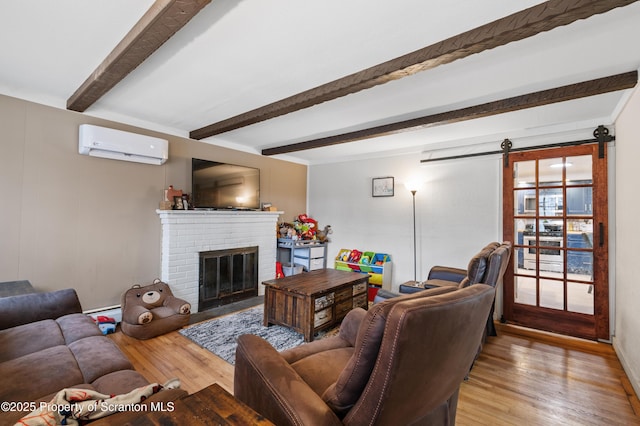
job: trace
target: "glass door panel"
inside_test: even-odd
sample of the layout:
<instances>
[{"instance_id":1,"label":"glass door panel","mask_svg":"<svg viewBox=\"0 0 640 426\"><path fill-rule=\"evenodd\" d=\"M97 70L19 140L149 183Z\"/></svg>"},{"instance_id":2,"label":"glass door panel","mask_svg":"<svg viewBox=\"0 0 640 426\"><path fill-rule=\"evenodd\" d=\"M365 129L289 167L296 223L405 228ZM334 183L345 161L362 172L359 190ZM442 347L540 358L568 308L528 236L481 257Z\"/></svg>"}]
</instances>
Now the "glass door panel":
<instances>
[{"instance_id":1,"label":"glass door panel","mask_svg":"<svg viewBox=\"0 0 640 426\"><path fill-rule=\"evenodd\" d=\"M517 303L527 305L536 306L537 302L537 288L536 279L527 277L517 276L519 277L515 277L515 299Z\"/></svg>"},{"instance_id":2,"label":"glass door panel","mask_svg":"<svg viewBox=\"0 0 640 426\"><path fill-rule=\"evenodd\" d=\"M538 186L557 186L562 185L563 179L563 167L565 163L563 158L551 158L549 159L542 159L538 161L539 165L539 169Z\"/></svg>"},{"instance_id":3,"label":"glass door panel","mask_svg":"<svg viewBox=\"0 0 640 426\"><path fill-rule=\"evenodd\" d=\"M583 155L579 156L567 157L566 162L567 162L566 173L566 186L585 184L593 184L592 161L592 155Z\"/></svg>"},{"instance_id":4,"label":"glass door panel","mask_svg":"<svg viewBox=\"0 0 640 426\"><path fill-rule=\"evenodd\" d=\"M542 189L539 191L538 204L538 215L540 216L547 217L562 216L564 212L564 200L562 188L551 188L549 189Z\"/></svg>"},{"instance_id":5,"label":"glass door panel","mask_svg":"<svg viewBox=\"0 0 640 426\"><path fill-rule=\"evenodd\" d=\"M586 314L590 315L594 315L594 298L593 285L574 282L567 282L567 310L573 312Z\"/></svg>"},{"instance_id":6,"label":"glass door panel","mask_svg":"<svg viewBox=\"0 0 640 426\"><path fill-rule=\"evenodd\" d=\"M569 202L567 205L567 215L572 216L591 216L593 213L593 202L592 187L588 186L581 187L567 187L566 191Z\"/></svg>"},{"instance_id":7,"label":"glass door panel","mask_svg":"<svg viewBox=\"0 0 640 426\"><path fill-rule=\"evenodd\" d=\"M564 310L564 292L563 283L560 281L544 279L540 279L540 306L542 307L560 310Z\"/></svg>"},{"instance_id":8,"label":"glass door panel","mask_svg":"<svg viewBox=\"0 0 640 426\"><path fill-rule=\"evenodd\" d=\"M535 186L536 178L536 161L522 161L513 165L514 173L514 188L528 187Z\"/></svg>"}]
</instances>

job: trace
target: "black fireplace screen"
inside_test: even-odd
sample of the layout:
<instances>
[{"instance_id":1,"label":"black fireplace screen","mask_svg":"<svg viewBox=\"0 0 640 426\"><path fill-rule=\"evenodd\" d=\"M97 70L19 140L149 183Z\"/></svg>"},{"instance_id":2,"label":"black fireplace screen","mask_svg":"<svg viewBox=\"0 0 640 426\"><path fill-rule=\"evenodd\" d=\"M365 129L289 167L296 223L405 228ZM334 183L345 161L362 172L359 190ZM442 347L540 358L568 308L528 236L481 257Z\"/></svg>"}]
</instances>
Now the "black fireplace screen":
<instances>
[{"instance_id":1,"label":"black fireplace screen","mask_svg":"<svg viewBox=\"0 0 640 426\"><path fill-rule=\"evenodd\" d=\"M256 296L258 292L258 247L246 247L233 249L200 252L199 285L199 311L200 311Z\"/></svg>"}]
</instances>

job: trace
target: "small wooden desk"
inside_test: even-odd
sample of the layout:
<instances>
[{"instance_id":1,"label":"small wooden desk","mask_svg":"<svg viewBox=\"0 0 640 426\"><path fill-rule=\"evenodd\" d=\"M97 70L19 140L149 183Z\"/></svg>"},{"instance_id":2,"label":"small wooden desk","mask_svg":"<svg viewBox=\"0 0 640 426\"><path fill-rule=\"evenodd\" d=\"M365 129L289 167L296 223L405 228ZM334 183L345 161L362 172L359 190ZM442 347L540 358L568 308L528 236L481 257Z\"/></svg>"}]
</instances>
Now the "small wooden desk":
<instances>
[{"instance_id":1,"label":"small wooden desk","mask_svg":"<svg viewBox=\"0 0 640 426\"><path fill-rule=\"evenodd\" d=\"M236 426L252 425L273 426L271 422L234 397L217 384L213 384L205 389L175 401L173 409L167 409L149 412L126 424L134 426L180 426L184 425L207 426L211 425Z\"/></svg>"},{"instance_id":2,"label":"small wooden desk","mask_svg":"<svg viewBox=\"0 0 640 426\"><path fill-rule=\"evenodd\" d=\"M368 274L330 269L322 269L278 279L265 281L264 316L264 326L276 324L291 328L303 334L305 341L309 342L314 339L314 334L320 330L327 329L339 323L349 311L357 307L367 309Z\"/></svg>"}]
</instances>

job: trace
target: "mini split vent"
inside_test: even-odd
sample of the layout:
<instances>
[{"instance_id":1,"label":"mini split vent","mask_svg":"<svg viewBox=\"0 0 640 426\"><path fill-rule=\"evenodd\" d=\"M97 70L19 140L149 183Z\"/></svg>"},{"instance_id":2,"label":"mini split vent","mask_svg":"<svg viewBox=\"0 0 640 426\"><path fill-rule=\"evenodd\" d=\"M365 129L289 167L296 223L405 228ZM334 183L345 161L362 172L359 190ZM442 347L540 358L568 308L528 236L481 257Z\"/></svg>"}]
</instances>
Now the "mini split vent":
<instances>
[{"instance_id":1,"label":"mini split vent","mask_svg":"<svg viewBox=\"0 0 640 426\"><path fill-rule=\"evenodd\" d=\"M157 165L163 165L168 160L168 141L163 139L107 128L86 124L81 124L79 130L79 153L85 155L118 160Z\"/></svg>"}]
</instances>

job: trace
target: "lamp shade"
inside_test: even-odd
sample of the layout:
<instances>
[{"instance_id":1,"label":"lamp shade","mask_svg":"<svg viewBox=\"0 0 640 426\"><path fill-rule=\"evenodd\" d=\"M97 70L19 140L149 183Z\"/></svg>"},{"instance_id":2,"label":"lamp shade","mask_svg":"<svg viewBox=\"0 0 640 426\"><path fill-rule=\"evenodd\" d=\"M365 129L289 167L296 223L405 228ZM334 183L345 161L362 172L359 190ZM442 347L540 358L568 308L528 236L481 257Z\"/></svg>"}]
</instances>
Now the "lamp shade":
<instances>
[{"instance_id":1,"label":"lamp shade","mask_svg":"<svg viewBox=\"0 0 640 426\"><path fill-rule=\"evenodd\" d=\"M416 180L411 180L406 182L405 181L405 185L406 189L413 193L418 191L419 190L421 186L421 182L420 182Z\"/></svg>"}]
</instances>

